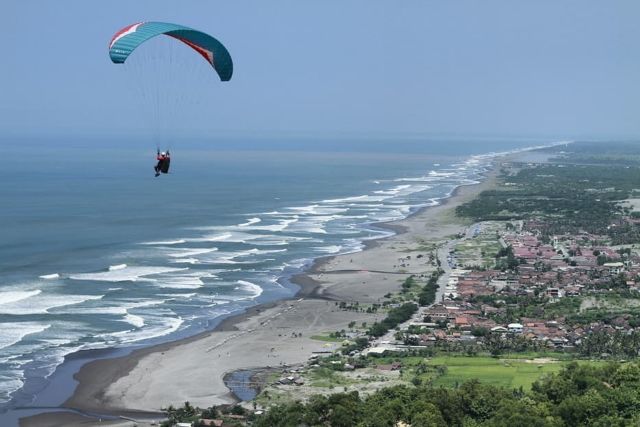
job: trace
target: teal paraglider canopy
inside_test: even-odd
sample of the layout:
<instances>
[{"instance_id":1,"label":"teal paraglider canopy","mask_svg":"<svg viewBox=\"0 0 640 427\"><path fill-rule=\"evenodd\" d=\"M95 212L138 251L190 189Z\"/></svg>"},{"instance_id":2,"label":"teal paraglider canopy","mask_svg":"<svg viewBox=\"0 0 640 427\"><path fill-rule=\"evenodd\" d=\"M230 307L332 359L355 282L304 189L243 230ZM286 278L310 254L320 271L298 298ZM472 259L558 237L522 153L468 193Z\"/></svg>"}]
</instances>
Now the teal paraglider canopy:
<instances>
[{"instance_id":1,"label":"teal paraglider canopy","mask_svg":"<svg viewBox=\"0 0 640 427\"><path fill-rule=\"evenodd\" d=\"M165 35L175 38L190 47L202 56L215 70L222 81L230 81L233 71L233 65L231 57L228 51L218 40L207 34L181 25L158 22L141 22L124 27L113 36L109 45L109 53L111 60L115 63L124 63L132 52L144 42L158 35Z\"/></svg>"}]
</instances>

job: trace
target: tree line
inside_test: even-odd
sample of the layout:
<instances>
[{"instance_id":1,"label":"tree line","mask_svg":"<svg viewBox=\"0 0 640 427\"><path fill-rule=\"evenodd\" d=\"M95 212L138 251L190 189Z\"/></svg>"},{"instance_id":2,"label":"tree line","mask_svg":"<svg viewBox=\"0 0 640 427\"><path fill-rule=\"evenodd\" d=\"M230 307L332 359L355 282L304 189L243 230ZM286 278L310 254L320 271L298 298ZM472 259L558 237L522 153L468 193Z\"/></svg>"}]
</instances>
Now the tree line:
<instances>
[{"instance_id":1,"label":"tree line","mask_svg":"<svg viewBox=\"0 0 640 427\"><path fill-rule=\"evenodd\" d=\"M598 367L574 362L560 371L534 383L531 391L498 387L471 380L454 389L426 386L398 386L382 389L367 397L362 396L357 392L333 394L329 396L315 395L305 403L299 401L273 406L262 416L255 418L254 425L259 427L296 426L370 426L390 427L405 423L415 427L443 427L448 426L471 427L508 427L635 426L640 425L640 367L639 363L611 364Z\"/></svg>"}]
</instances>

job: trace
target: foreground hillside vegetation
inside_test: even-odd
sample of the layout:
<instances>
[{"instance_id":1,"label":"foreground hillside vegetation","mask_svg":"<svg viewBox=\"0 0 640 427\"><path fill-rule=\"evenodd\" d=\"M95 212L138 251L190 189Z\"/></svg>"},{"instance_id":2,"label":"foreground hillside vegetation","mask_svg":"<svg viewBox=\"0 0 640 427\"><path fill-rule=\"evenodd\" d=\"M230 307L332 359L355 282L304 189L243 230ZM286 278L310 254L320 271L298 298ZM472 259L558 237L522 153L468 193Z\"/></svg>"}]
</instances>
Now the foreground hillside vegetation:
<instances>
[{"instance_id":1,"label":"foreground hillside vegetation","mask_svg":"<svg viewBox=\"0 0 640 427\"><path fill-rule=\"evenodd\" d=\"M264 415L255 419L255 426L384 426L409 425L413 427L460 426L522 427L539 426L559 427L564 426L640 426L640 366L636 363L617 364L613 363L600 367L572 363L561 371L534 383L530 392L487 385L475 380L469 381L456 388L399 386L383 389L363 399L357 392L336 394L329 396L316 395L306 403L296 402L274 406Z\"/></svg>"}]
</instances>

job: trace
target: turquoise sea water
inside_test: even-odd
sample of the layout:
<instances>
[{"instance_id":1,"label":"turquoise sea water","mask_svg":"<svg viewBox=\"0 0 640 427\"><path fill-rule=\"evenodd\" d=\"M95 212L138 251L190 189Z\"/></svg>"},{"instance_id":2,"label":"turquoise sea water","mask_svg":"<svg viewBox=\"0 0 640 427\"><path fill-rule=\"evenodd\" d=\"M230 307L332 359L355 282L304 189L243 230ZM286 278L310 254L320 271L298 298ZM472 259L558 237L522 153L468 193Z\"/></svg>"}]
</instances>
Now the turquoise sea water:
<instances>
[{"instance_id":1,"label":"turquoise sea water","mask_svg":"<svg viewBox=\"0 0 640 427\"><path fill-rule=\"evenodd\" d=\"M543 144L549 141L513 140L386 140L249 140L223 144L192 143L174 149L171 175L153 178L154 150L121 143L117 146L49 140L4 143L4 166L0 173L0 408L28 404L67 355L80 350L150 344L191 334L210 328L219 317L261 302L294 295L296 288L285 279L319 256L361 250L363 240L385 236L388 232L372 227L372 223L403 218L419 207L434 205L451 193L456 186L474 182L486 168L493 154Z\"/></svg>"}]
</instances>

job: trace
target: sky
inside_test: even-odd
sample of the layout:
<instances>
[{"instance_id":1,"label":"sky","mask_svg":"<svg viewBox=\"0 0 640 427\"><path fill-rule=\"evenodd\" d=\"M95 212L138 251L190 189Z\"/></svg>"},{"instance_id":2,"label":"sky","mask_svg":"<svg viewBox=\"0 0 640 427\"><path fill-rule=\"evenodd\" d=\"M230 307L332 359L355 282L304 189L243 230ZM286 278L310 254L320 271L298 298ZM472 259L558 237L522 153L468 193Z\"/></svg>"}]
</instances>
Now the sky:
<instances>
[{"instance_id":1,"label":"sky","mask_svg":"<svg viewBox=\"0 0 640 427\"><path fill-rule=\"evenodd\" d=\"M4 0L0 20L2 55L0 66L0 135L125 136L148 131L140 106L145 105L122 66L110 63L107 47L112 34L129 23L154 20L180 23L209 33L226 45L234 60L234 78L225 84L210 78L204 61L186 91L180 84L165 89L187 93L187 102L167 107L165 125L185 136L220 135L252 136L269 135L485 135L558 138L639 137L640 126L640 2L636 0L530 0L419 0L217 1L112 0L105 2L78 0ZM147 83L160 78L150 72Z\"/></svg>"}]
</instances>

